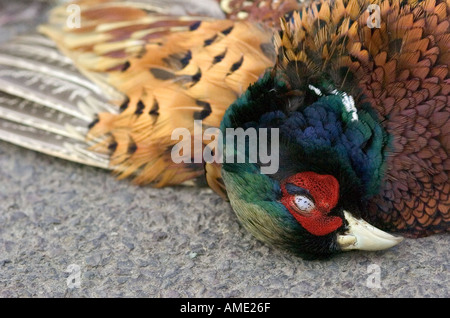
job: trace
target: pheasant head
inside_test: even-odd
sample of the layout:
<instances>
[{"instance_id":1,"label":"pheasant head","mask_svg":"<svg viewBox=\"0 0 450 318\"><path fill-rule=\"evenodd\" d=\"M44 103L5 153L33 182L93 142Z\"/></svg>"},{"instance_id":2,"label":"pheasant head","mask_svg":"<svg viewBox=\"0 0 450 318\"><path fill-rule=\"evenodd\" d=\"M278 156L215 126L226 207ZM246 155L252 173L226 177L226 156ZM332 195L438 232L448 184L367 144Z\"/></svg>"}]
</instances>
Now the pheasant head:
<instances>
[{"instance_id":1,"label":"pheasant head","mask_svg":"<svg viewBox=\"0 0 450 318\"><path fill-rule=\"evenodd\" d=\"M266 174L261 172L265 164L262 160L252 160L250 146L257 144L261 147L261 140L247 140L242 143L246 146L245 160L224 161L222 168L222 176L233 208L242 224L259 239L288 249L305 257L323 257L351 249L378 250L389 248L399 243L402 239L375 228L361 218L367 208L367 201L378 192L386 169L387 155L392 142L390 136L383 127L377 115L353 82L342 78L352 74L342 55L338 58L331 55L315 57L307 43L300 41L305 39L305 31L302 26L300 14L294 15L289 24L285 21L283 31L276 37L278 60L274 68L270 69L254 84L250 86L246 93L228 108L222 121L221 128L224 137L224 148L227 153L242 154L237 144L226 137L230 129L236 128L272 131L268 138L269 145L277 144L277 149L270 149L272 157L276 155L279 163L277 172ZM333 30L334 38L324 31L317 42L322 42L322 47L313 49L324 52L324 46L339 51L349 43L346 37L350 31L347 25L345 34Z\"/></svg>"}]
</instances>

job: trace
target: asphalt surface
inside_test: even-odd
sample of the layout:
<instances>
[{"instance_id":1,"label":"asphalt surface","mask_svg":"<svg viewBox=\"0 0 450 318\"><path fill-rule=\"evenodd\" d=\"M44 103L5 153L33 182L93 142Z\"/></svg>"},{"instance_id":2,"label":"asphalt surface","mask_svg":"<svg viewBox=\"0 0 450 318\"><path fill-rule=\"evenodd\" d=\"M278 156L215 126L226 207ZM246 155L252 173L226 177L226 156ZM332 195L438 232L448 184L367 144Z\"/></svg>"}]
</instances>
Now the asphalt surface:
<instances>
[{"instance_id":1,"label":"asphalt surface","mask_svg":"<svg viewBox=\"0 0 450 318\"><path fill-rule=\"evenodd\" d=\"M349 252L325 261L305 261L284 251L272 248L256 240L240 226L229 204L207 189L179 187L161 189L141 188L116 180L107 172L53 158L1 142L0 153L0 297L449 297L449 251L450 235L440 235L419 239L408 239L392 249L378 252Z\"/></svg>"},{"instance_id":2,"label":"asphalt surface","mask_svg":"<svg viewBox=\"0 0 450 318\"><path fill-rule=\"evenodd\" d=\"M60 160L0 142L0 297L450 297L449 252L450 235L440 235L419 239L408 239L390 250L377 252L349 252L324 261L305 261L284 251L272 248L256 240L240 226L229 204L207 189L180 187L157 189L136 187L125 181L117 181L106 171ZM23 22L15 25L0 26L0 41L24 30Z\"/></svg>"}]
</instances>

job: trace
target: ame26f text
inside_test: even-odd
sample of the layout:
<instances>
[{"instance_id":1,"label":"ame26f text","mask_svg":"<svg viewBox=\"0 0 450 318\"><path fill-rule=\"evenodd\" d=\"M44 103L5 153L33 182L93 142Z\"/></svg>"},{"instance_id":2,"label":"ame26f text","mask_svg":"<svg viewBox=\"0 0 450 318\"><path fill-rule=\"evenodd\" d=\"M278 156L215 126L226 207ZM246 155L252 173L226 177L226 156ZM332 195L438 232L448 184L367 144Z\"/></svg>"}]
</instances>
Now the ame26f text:
<instances>
[{"instance_id":1,"label":"ame26f text","mask_svg":"<svg viewBox=\"0 0 450 318\"><path fill-rule=\"evenodd\" d=\"M248 302L250 303L245 302L241 303L226 303L225 306L217 307L219 306L212 305L192 304L189 302L185 305L181 305L180 312L185 313L206 313L210 316L214 310L220 311L225 313L228 312L233 312L238 313L236 312L247 313L253 312L266 313L270 308L270 303L254 303Z\"/></svg>"}]
</instances>

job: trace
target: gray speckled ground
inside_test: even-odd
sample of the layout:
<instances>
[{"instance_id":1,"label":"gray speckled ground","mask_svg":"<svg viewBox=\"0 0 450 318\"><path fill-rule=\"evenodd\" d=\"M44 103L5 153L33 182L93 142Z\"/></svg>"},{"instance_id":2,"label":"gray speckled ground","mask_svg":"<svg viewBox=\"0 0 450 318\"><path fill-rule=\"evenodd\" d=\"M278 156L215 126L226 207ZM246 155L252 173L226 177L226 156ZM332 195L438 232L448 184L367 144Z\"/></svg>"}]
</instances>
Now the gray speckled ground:
<instances>
[{"instance_id":1,"label":"gray speckled ground","mask_svg":"<svg viewBox=\"0 0 450 318\"><path fill-rule=\"evenodd\" d=\"M382 252L355 252L343 254L327 261L304 261L285 252L271 248L257 241L240 226L229 205L209 190L182 187L161 189L139 188L124 182L119 182L104 171L55 159L0 142L0 297L251 297L449 297L449 250L450 236L442 235L416 240L408 239L395 248ZM0 29L0 42L25 28L19 23ZM79 268L80 279L70 280L78 272L66 273L68 269ZM377 283L376 268L380 269L380 288L372 288ZM18 3L0 0L0 5L14 5Z\"/></svg>"},{"instance_id":2,"label":"gray speckled ground","mask_svg":"<svg viewBox=\"0 0 450 318\"><path fill-rule=\"evenodd\" d=\"M0 142L0 297L121 297L125 296L154 297L449 297L449 235L441 235L417 240L407 239L396 247L383 252L354 252L343 254L327 261L304 261L285 252L271 248L257 241L240 226L229 205L207 189L181 188L152 189L135 187L126 182L118 182L105 171L70 163L26 150ZM65 272L71 263L80 266L81 287L68 288L67 281L69 274ZM372 264L378 265L381 271L380 288L370 288L371 282Z\"/></svg>"}]
</instances>

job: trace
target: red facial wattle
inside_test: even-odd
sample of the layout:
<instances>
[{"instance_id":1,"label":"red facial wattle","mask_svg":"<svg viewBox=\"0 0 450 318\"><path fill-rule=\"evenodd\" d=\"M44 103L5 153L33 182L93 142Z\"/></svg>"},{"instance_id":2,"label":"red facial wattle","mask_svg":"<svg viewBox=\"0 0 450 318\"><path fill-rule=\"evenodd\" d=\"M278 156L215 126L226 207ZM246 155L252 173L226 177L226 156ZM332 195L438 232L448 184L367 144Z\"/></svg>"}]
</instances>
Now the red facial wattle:
<instances>
[{"instance_id":1,"label":"red facial wattle","mask_svg":"<svg viewBox=\"0 0 450 318\"><path fill-rule=\"evenodd\" d=\"M329 234L342 226L342 219L336 216L328 216L329 212L337 205L339 197L339 183L332 175L322 175L312 172L303 172L294 175L286 179L281 183L282 197L281 202L301 225L309 232L314 235L321 236ZM296 195L288 192L286 188L287 183L307 191L313 199L315 204L314 208L307 212L301 210L297 205L295 201Z\"/></svg>"}]
</instances>

